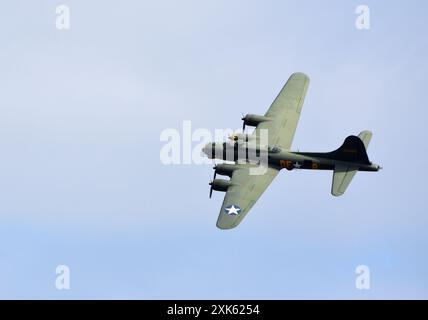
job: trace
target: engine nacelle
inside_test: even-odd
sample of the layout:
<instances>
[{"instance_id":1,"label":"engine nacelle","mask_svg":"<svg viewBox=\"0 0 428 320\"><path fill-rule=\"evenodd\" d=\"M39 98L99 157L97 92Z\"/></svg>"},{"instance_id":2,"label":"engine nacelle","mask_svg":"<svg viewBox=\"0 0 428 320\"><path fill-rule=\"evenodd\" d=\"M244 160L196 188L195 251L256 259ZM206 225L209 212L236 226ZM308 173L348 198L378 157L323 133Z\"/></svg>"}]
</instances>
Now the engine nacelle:
<instances>
[{"instance_id":1,"label":"engine nacelle","mask_svg":"<svg viewBox=\"0 0 428 320\"><path fill-rule=\"evenodd\" d=\"M215 179L210 183L211 189L217 191L226 192L229 187L233 185L231 181L227 180L219 179Z\"/></svg>"},{"instance_id":2,"label":"engine nacelle","mask_svg":"<svg viewBox=\"0 0 428 320\"><path fill-rule=\"evenodd\" d=\"M269 121L273 120L271 118L259 115L251 114L247 114L246 116L242 118L243 122L243 129L245 129L245 126L251 126L255 127L259 124L263 122Z\"/></svg>"},{"instance_id":3,"label":"engine nacelle","mask_svg":"<svg viewBox=\"0 0 428 320\"><path fill-rule=\"evenodd\" d=\"M217 174L231 177L233 173L237 168L237 166L232 164L217 164L213 169L215 170L215 174Z\"/></svg>"}]
</instances>

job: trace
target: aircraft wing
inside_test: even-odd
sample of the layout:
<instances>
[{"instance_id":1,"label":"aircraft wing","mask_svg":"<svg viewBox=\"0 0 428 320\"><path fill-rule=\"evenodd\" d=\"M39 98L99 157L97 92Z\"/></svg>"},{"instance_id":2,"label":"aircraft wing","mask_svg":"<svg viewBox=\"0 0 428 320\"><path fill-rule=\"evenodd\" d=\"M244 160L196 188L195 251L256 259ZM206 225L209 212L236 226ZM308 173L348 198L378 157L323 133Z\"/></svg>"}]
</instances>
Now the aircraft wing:
<instances>
[{"instance_id":1,"label":"aircraft wing","mask_svg":"<svg viewBox=\"0 0 428 320\"><path fill-rule=\"evenodd\" d=\"M217 227L221 229L230 229L236 227L242 220L255 203L277 175L279 171L276 169L268 167L264 167L264 174L253 174L254 165L246 164L238 164L239 168L233 172L231 178L232 186L229 187L227 191L220 211L217 223Z\"/></svg>"},{"instance_id":2,"label":"aircraft wing","mask_svg":"<svg viewBox=\"0 0 428 320\"><path fill-rule=\"evenodd\" d=\"M302 73L292 74L268 110L265 115L271 121L266 121L259 124L255 129L254 134L259 135L261 129L267 129L268 133L268 144L271 146L280 146L286 149L290 148L300 115L306 93L309 83L309 77ZM217 223L217 227L221 229L230 229L236 227L241 221L267 188L280 171L271 167L265 167L265 174L256 174L250 169L255 165L247 164L238 164L239 168L233 172L231 179L232 184L227 191L219 215Z\"/></svg>"},{"instance_id":3,"label":"aircraft wing","mask_svg":"<svg viewBox=\"0 0 428 320\"><path fill-rule=\"evenodd\" d=\"M264 116L271 118L273 120L260 123L255 130L254 133L258 136L261 129L268 129L268 143L272 146L280 146L286 149L290 149L301 111L302 107L309 83L309 77L302 73L293 73L290 77Z\"/></svg>"}]
</instances>

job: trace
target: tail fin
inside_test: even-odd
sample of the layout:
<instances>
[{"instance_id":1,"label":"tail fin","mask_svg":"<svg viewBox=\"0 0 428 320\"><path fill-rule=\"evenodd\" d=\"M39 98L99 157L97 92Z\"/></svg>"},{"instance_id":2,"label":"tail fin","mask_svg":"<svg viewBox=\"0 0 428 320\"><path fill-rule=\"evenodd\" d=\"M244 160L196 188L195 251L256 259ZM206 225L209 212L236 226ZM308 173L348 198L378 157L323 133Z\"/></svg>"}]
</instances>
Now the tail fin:
<instances>
[{"instance_id":1,"label":"tail fin","mask_svg":"<svg viewBox=\"0 0 428 320\"><path fill-rule=\"evenodd\" d=\"M358 136L348 136L340 148L330 153L331 156L338 160L357 162L370 163L366 152L372 136L371 132L366 130L361 132ZM337 164L334 169L331 193L335 196L341 196L346 190L358 170L358 166Z\"/></svg>"},{"instance_id":2,"label":"tail fin","mask_svg":"<svg viewBox=\"0 0 428 320\"><path fill-rule=\"evenodd\" d=\"M334 151L329 153L329 156L337 160L353 162L359 162L369 164L370 162L367 155L366 148L370 140L371 136L368 131L363 131L358 137L353 135L347 137L341 147Z\"/></svg>"}]
</instances>

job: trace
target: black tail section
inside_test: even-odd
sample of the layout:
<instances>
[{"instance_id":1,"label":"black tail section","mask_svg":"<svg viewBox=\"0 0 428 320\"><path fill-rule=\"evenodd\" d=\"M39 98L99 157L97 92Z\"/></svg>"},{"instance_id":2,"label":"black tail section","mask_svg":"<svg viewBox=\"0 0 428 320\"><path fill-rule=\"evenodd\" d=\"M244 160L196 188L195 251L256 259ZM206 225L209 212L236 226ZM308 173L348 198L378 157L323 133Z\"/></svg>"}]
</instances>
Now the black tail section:
<instances>
[{"instance_id":1,"label":"black tail section","mask_svg":"<svg viewBox=\"0 0 428 320\"><path fill-rule=\"evenodd\" d=\"M341 147L336 150L332 152L328 153L329 158L332 158L337 160L355 162L360 162L368 164L370 163L367 154L364 144L360 138L356 136L352 135L347 137Z\"/></svg>"}]
</instances>

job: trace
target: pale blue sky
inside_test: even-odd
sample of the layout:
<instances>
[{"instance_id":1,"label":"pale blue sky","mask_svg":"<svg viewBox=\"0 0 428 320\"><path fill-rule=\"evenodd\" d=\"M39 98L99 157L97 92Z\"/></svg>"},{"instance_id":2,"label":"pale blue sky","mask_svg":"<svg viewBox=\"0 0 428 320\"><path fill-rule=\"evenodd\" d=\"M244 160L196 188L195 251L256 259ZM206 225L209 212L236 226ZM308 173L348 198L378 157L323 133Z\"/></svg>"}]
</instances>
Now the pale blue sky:
<instances>
[{"instance_id":1,"label":"pale blue sky","mask_svg":"<svg viewBox=\"0 0 428 320\"><path fill-rule=\"evenodd\" d=\"M426 141L428 44L425 1L364 1L371 8L371 30L359 31L354 26L358 1L150 1L64 1L3 1L0 7L0 152L0 298L171 298L182 299L231 298L274 299L297 298L428 298L428 210L426 202ZM208 183L212 176L211 165L164 166L159 162L160 134L164 128L181 128L183 120L191 120L194 128L239 128L241 113L264 113L291 73L302 70L312 78L293 146L306 151L328 151L338 147L346 136L369 128L374 134L369 150L369 159L384 166L380 173L359 173L343 198L330 196L331 172L282 172L238 228L225 232L214 227L223 196L220 192L208 200ZM71 7L71 31L58 31L55 27L55 6L64 3ZM55 290L55 267L63 263L71 268L71 291ZM355 290L355 266L362 264L371 267L371 291Z\"/></svg>"}]
</instances>

